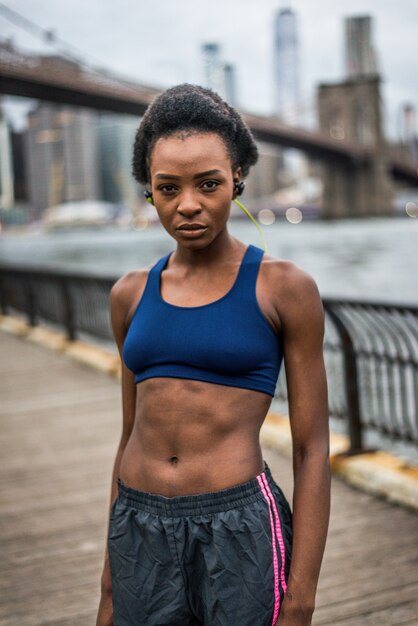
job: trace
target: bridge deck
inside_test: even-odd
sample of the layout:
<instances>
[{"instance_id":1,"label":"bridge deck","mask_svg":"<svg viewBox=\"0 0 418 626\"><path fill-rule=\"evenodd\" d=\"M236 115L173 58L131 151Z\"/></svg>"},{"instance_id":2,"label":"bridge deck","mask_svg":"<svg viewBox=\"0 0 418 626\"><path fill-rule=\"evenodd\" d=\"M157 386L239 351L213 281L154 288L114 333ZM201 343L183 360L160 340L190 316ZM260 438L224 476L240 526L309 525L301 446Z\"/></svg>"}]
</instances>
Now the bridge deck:
<instances>
[{"instance_id":1,"label":"bridge deck","mask_svg":"<svg viewBox=\"0 0 418 626\"><path fill-rule=\"evenodd\" d=\"M21 626L94 624L99 598L99 581L103 558L112 465L120 432L120 395L117 381L75 361L20 338L0 332L0 372L1 463L0 548L2 563L0 575L0 624ZM418 603L417 592L418 526L416 513L354 489L333 477L331 521L319 586L313 625L376 626L413 625L418 623ZM264 454L291 503L292 477L290 460L266 448Z\"/></svg>"}]
</instances>

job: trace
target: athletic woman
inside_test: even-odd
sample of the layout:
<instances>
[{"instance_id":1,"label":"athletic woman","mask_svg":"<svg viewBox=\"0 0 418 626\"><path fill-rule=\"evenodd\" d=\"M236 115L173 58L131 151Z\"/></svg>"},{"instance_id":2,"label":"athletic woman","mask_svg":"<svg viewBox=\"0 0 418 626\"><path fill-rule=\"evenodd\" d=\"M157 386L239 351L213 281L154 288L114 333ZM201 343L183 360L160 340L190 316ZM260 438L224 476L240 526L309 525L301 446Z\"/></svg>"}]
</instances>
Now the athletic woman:
<instances>
[{"instance_id":1,"label":"athletic woman","mask_svg":"<svg viewBox=\"0 0 418 626\"><path fill-rule=\"evenodd\" d=\"M109 523L97 626L310 626L328 526L330 503L330 481L327 385L323 357L324 314L320 295L312 277L292 262L271 256L255 245L246 245L228 232L231 201L242 192L243 180L258 157L254 139L238 113L211 90L185 83L163 92L148 108L136 133L132 174L144 185L164 228L173 239L176 248L148 267L127 273L113 285L110 296L111 323L122 362L123 426L113 472ZM293 451L294 492L292 509L273 477L260 449L259 432L270 406L282 360L285 364Z\"/></svg>"}]
</instances>

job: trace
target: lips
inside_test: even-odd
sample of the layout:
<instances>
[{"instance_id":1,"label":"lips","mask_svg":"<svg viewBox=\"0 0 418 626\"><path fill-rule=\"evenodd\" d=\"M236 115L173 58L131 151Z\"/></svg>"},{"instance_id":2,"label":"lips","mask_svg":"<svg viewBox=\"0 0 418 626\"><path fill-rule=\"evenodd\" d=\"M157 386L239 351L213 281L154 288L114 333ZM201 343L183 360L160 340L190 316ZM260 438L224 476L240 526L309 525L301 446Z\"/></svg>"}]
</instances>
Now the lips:
<instances>
[{"instance_id":1,"label":"lips","mask_svg":"<svg viewBox=\"0 0 418 626\"><path fill-rule=\"evenodd\" d=\"M199 230L207 228L205 225L196 223L192 223L194 224L185 224L178 227L178 230Z\"/></svg>"},{"instance_id":2,"label":"lips","mask_svg":"<svg viewBox=\"0 0 418 626\"><path fill-rule=\"evenodd\" d=\"M180 237L187 239L196 239L204 235L207 230L207 226L199 223L191 223L189 224L184 224L180 225L177 229Z\"/></svg>"}]
</instances>

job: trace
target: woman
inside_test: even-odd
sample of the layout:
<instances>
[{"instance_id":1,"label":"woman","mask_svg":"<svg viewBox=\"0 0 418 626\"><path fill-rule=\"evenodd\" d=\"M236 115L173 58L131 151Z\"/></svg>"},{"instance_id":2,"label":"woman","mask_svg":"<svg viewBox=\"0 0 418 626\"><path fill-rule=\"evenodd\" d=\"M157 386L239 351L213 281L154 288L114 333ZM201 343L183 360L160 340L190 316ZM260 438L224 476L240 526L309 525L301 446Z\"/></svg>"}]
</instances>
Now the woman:
<instances>
[{"instance_id":1,"label":"woman","mask_svg":"<svg viewBox=\"0 0 418 626\"><path fill-rule=\"evenodd\" d=\"M242 192L242 181L258 158L253 137L237 112L212 91L185 83L165 91L148 108L136 133L132 173L138 181L149 186L147 193L164 228L176 243L176 248L149 267L126 274L113 285L110 297L111 324L122 361L123 428L113 471L108 539L101 585L102 591L97 626L189 626L308 626L311 622L329 518L330 480L327 388L323 357L324 314L315 280L294 264L271 256L255 245L247 246L227 232L231 200ZM293 447L294 492L293 511L262 457L258 434L271 402L283 357L285 362Z\"/></svg>"}]
</instances>

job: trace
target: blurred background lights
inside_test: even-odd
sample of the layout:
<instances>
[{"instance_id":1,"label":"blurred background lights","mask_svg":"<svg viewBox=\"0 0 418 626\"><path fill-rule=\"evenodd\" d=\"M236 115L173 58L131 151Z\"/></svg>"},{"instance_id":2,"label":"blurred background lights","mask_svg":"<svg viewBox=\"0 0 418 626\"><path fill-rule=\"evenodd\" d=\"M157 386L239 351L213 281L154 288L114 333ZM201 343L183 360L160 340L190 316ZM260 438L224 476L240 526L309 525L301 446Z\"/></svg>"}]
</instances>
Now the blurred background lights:
<instances>
[{"instance_id":1,"label":"blurred background lights","mask_svg":"<svg viewBox=\"0 0 418 626\"><path fill-rule=\"evenodd\" d=\"M292 223L296 224L301 222L303 218L303 215L301 211L296 207L291 207L286 210L285 215L287 220L291 223Z\"/></svg>"},{"instance_id":2,"label":"blurred background lights","mask_svg":"<svg viewBox=\"0 0 418 626\"><path fill-rule=\"evenodd\" d=\"M409 217L413 217L414 218L418 217L418 205L414 202L407 202L405 206L405 211Z\"/></svg>"},{"instance_id":3,"label":"blurred background lights","mask_svg":"<svg viewBox=\"0 0 418 626\"><path fill-rule=\"evenodd\" d=\"M263 209L259 211L258 215L258 219L261 224L265 225L269 225L273 224L276 220L276 217L274 212L270 209Z\"/></svg>"},{"instance_id":4,"label":"blurred background lights","mask_svg":"<svg viewBox=\"0 0 418 626\"><path fill-rule=\"evenodd\" d=\"M133 230L140 231L145 230L149 225L149 218L143 215L137 215L132 218L131 223L131 227Z\"/></svg>"}]
</instances>

